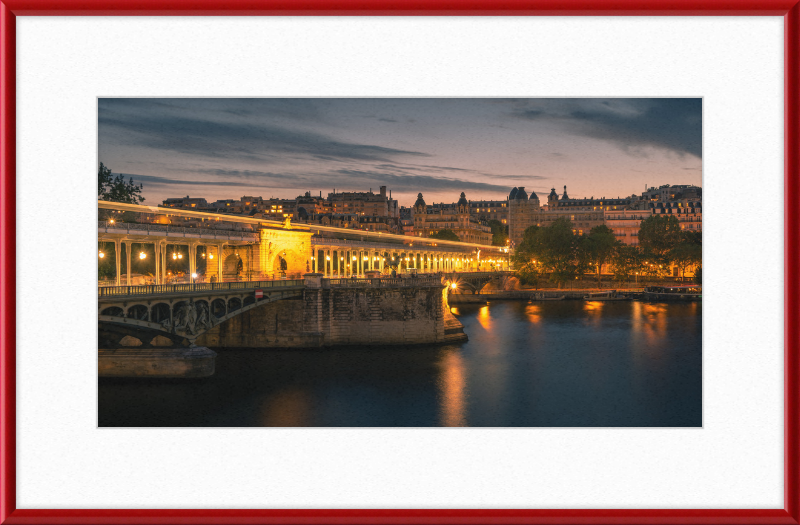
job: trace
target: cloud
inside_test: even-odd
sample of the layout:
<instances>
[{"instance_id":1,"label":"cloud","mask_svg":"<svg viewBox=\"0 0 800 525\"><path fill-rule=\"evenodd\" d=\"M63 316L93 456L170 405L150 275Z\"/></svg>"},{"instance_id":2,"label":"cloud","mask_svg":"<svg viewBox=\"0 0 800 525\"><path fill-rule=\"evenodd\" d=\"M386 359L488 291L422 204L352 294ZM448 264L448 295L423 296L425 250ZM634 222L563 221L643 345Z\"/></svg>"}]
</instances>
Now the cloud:
<instances>
[{"instance_id":1,"label":"cloud","mask_svg":"<svg viewBox=\"0 0 800 525\"><path fill-rule=\"evenodd\" d=\"M517 109L510 114L515 118L532 121L547 121L556 123L569 133L614 143L630 154L641 155L644 148L654 148L666 150L682 155L689 155L702 158L702 99L695 98L659 99L567 99L552 103L548 101L534 101L541 107Z\"/></svg>"},{"instance_id":2,"label":"cloud","mask_svg":"<svg viewBox=\"0 0 800 525\"><path fill-rule=\"evenodd\" d=\"M334 160L388 162L400 157L429 157L429 153L405 150L381 146L340 141L318 132L306 131L245 119L232 122L176 115L171 113L142 111L124 114L104 111L101 106L99 121L100 135L113 136L115 142L131 146L140 146L161 151L173 152L196 157L271 162L286 161L288 157Z\"/></svg>"},{"instance_id":3,"label":"cloud","mask_svg":"<svg viewBox=\"0 0 800 525\"><path fill-rule=\"evenodd\" d=\"M379 171L341 169L335 171L337 188L347 185L354 187L362 187L367 184L387 185L398 191L451 190L455 193L470 190L500 192L508 192L511 188L506 185L500 185L454 178L435 177L429 175L395 174Z\"/></svg>"},{"instance_id":4,"label":"cloud","mask_svg":"<svg viewBox=\"0 0 800 525\"><path fill-rule=\"evenodd\" d=\"M125 173L125 178L132 177L136 183L141 183L147 186L189 186L206 187L210 186L262 188L265 193L281 188L307 188L311 191L316 191L320 188L333 188L344 191L362 191L369 187L375 188L385 185L397 192L442 191L452 191L455 199L461 191L508 193L512 185L496 184L418 174L391 173L366 169L339 169L327 172L300 174L293 174L248 170L203 169L197 170L186 170L193 175L179 178Z\"/></svg>"},{"instance_id":5,"label":"cloud","mask_svg":"<svg viewBox=\"0 0 800 525\"><path fill-rule=\"evenodd\" d=\"M252 183L239 182L227 180L211 181L188 180L146 175L130 174L124 173L123 175L126 179L130 177L137 183L159 186L166 185L166 186L179 185L202 186L238 186L251 187Z\"/></svg>"}]
</instances>

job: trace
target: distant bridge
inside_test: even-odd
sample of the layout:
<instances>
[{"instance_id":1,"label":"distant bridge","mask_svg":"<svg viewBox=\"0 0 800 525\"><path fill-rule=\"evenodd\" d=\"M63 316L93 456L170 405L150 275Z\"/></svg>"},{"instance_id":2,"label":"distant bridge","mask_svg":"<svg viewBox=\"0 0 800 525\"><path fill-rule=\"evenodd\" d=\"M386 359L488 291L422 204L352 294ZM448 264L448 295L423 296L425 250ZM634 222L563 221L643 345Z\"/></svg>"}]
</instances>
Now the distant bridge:
<instances>
[{"instance_id":1,"label":"distant bridge","mask_svg":"<svg viewBox=\"0 0 800 525\"><path fill-rule=\"evenodd\" d=\"M315 225L296 224L229 215L99 201L98 206L107 217L98 223L99 258L114 261L114 284L118 286L140 284L163 285L176 278L168 269L179 267L186 281L193 274L203 281L218 283L242 280L264 280L317 272L327 277L359 277L377 272L385 274L394 269L398 274L503 270L508 268L508 249L503 247ZM134 278L133 267L142 276Z\"/></svg>"}]
</instances>

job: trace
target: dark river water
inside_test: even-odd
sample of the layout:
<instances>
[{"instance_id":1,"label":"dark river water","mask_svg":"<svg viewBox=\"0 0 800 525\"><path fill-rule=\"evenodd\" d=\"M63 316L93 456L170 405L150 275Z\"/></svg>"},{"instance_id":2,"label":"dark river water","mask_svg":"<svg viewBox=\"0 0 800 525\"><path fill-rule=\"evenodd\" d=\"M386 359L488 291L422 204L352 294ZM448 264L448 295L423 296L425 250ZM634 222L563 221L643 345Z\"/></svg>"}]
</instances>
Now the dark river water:
<instances>
[{"instance_id":1,"label":"dark river water","mask_svg":"<svg viewBox=\"0 0 800 525\"><path fill-rule=\"evenodd\" d=\"M447 346L347 348L315 350L219 350L214 377L191 380L99 380L99 426L236 426L376 426L605 427L610 426L667 427L702 426L702 400L701 303L672 303L560 301L532 303L511 301L453 307L470 341Z\"/></svg>"}]
</instances>

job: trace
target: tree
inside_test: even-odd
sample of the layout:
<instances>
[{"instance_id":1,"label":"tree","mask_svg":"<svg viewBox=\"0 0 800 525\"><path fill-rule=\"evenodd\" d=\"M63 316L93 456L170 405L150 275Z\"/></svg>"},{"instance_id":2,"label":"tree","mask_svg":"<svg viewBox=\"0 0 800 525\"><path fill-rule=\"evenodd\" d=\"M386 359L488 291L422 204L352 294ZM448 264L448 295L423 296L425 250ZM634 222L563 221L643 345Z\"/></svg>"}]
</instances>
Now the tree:
<instances>
[{"instance_id":1,"label":"tree","mask_svg":"<svg viewBox=\"0 0 800 525\"><path fill-rule=\"evenodd\" d=\"M565 218L559 218L549 226L541 228L534 235L533 244L543 268L550 272L550 280L557 283L559 287L565 282L575 277L580 272L580 266L578 258L578 242L573 232L571 221Z\"/></svg>"},{"instance_id":2,"label":"tree","mask_svg":"<svg viewBox=\"0 0 800 525\"><path fill-rule=\"evenodd\" d=\"M452 241L461 241L457 235L453 230L449 229L443 229L429 235L429 238Z\"/></svg>"},{"instance_id":3,"label":"tree","mask_svg":"<svg viewBox=\"0 0 800 525\"><path fill-rule=\"evenodd\" d=\"M681 230L679 222L675 216L652 215L641 222L638 238L640 247L654 257L660 265L668 264L669 260L669 253L681 240Z\"/></svg>"},{"instance_id":4,"label":"tree","mask_svg":"<svg viewBox=\"0 0 800 525\"><path fill-rule=\"evenodd\" d=\"M535 238L540 226L532 225L527 228L523 233L522 240L514 251L513 259L516 264L523 266L528 262L537 258L536 243Z\"/></svg>"},{"instance_id":5,"label":"tree","mask_svg":"<svg viewBox=\"0 0 800 525\"><path fill-rule=\"evenodd\" d=\"M696 284L701 285L702 283L702 267L700 266L701 267L697 267L694 273L694 277L693 279Z\"/></svg>"},{"instance_id":6,"label":"tree","mask_svg":"<svg viewBox=\"0 0 800 525\"><path fill-rule=\"evenodd\" d=\"M538 264L532 261L529 261L523 265L517 270L516 275L522 284L528 285L532 285L537 288L541 277L541 270Z\"/></svg>"},{"instance_id":7,"label":"tree","mask_svg":"<svg viewBox=\"0 0 800 525\"><path fill-rule=\"evenodd\" d=\"M702 244L700 232L687 232L683 231L681 237L681 241L670 250L669 259L675 263L680 268L682 281L684 279L686 269L691 266L696 265L702 262Z\"/></svg>"},{"instance_id":8,"label":"tree","mask_svg":"<svg viewBox=\"0 0 800 525\"><path fill-rule=\"evenodd\" d=\"M616 238L612 230L604 224L591 229L588 236L585 237L582 244L584 248L588 262L596 267L596 272L598 283L600 280L601 270L602 266L610 260L618 246L621 244Z\"/></svg>"},{"instance_id":9,"label":"tree","mask_svg":"<svg viewBox=\"0 0 800 525\"><path fill-rule=\"evenodd\" d=\"M621 245L616 248L610 260L612 269L615 279L621 281L628 281L632 276L642 273L642 260L640 252L635 246Z\"/></svg>"},{"instance_id":10,"label":"tree","mask_svg":"<svg viewBox=\"0 0 800 525\"><path fill-rule=\"evenodd\" d=\"M491 228L492 234L492 245L497 246L506 246L508 239L508 226L504 225L501 221L494 219L487 222Z\"/></svg>"},{"instance_id":11,"label":"tree","mask_svg":"<svg viewBox=\"0 0 800 525\"><path fill-rule=\"evenodd\" d=\"M126 182L123 175L119 174L114 178L110 169L100 162L98 173L98 199L115 202L138 204L146 200L141 194L143 186L134 184L132 177Z\"/></svg>"}]
</instances>

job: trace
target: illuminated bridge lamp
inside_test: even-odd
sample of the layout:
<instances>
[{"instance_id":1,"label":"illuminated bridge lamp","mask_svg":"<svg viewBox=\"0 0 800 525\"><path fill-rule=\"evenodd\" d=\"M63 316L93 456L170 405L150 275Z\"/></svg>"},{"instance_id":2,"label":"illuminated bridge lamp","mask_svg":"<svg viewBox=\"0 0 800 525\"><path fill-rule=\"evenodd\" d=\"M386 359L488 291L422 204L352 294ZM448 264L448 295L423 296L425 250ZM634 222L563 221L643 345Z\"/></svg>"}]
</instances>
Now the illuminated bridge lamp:
<instances>
[{"instance_id":1,"label":"illuminated bridge lamp","mask_svg":"<svg viewBox=\"0 0 800 525\"><path fill-rule=\"evenodd\" d=\"M452 284L451 282L451 287L452 289L456 289L457 287L457 283L453 282Z\"/></svg>"},{"instance_id":2,"label":"illuminated bridge lamp","mask_svg":"<svg viewBox=\"0 0 800 525\"><path fill-rule=\"evenodd\" d=\"M178 254L178 259L182 259L183 255L182 257L182 254Z\"/></svg>"},{"instance_id":3,"label":"illuminated bridge lamp","mask_svg":"<svg viewBox=\"0 0 800 525\"><path fill-rule=\"evenodd\" d=\"M104 258L104 253L101 251L100 250L98 255L100 259Z\"/></svg>"},{"instance_id":4,"label":"illuminated bridge lamp","mask_svg":"<svg viewBox=\"0 0 800 525\"><path fill-rule=\"evenodd\" d=\"M147 255L146 254L145 252L140 252L139 257L139 258L143 260L144 259L145 259Z\"/></svg>"},{"instance_id":5,"label":"illuminated bridge lamp","mask_svg":"<svg viewBox=\"0 0 800 525\"><path fill-rule=\"evenodd\" d=\"M213 254L209 254L209 259L213 259L214 258Z\"/></svg>"},{"instance_id":6,"label":"illuminated bridge lamp","mask_svg":"<svg viewBox=\"0 0 800 525\"><path fill-rule=\"evenodd\" d=\"M177 254L173 253L172 256L172 257L175 261L177 258Z\"/></svg>"}]
</instances>

